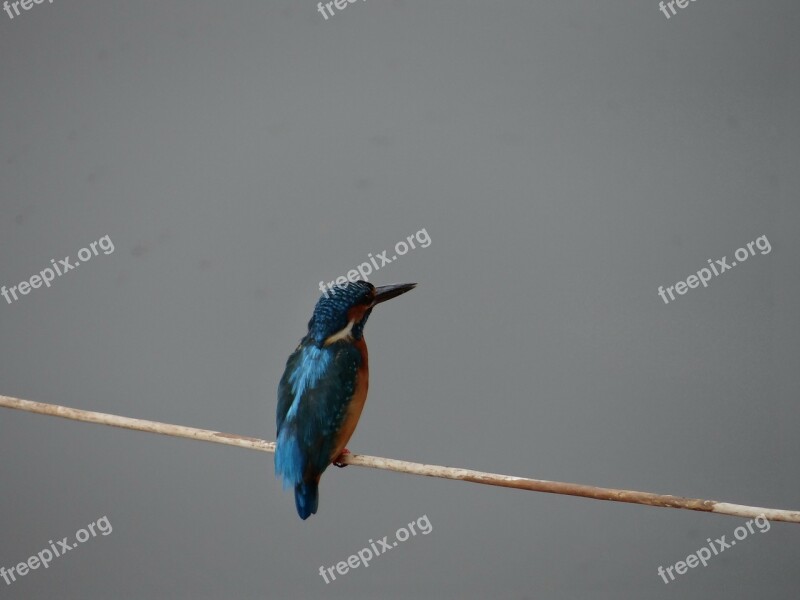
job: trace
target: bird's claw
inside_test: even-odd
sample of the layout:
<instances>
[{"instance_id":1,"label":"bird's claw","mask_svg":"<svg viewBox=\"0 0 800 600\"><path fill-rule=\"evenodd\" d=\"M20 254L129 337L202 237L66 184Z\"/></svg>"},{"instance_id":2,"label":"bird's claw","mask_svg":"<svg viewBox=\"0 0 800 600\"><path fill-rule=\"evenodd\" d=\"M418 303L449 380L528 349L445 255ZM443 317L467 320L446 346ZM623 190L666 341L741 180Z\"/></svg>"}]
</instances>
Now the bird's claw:
<instances>
[{"instance_id":1,"label":"bird's claw","mask_svg":"<svg viewBox=\"0 0 800 600\"><path fill-rule=\"evenodd\" d=\"M349 465L345 464L347 463L342 462L342 458L346 455L352 454L349 451L346 447L341 453L333 462L334 465L339 468L343 468Z\"/></svg>"}]
</instances>

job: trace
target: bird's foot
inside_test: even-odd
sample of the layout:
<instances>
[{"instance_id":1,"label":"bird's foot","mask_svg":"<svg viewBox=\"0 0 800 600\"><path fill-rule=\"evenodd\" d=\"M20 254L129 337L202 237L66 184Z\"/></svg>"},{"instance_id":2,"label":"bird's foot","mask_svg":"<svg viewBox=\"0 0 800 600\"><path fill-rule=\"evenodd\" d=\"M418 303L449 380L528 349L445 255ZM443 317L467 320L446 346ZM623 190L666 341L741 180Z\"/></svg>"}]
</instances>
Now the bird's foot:
<instances>
[{"instance_id":1,"label":"bird's foot","mask_svg":"<svg viewBox=\"0 0 800 600\"><path fill-rule=\"evenodd\" d=\"M347 466L347 464L343 462L342 463L342 458L346 455L352 454L349 451L346 447L341 453L333 462L333 463L336 467L343 468Z\"/></svg>"}]
</instances>

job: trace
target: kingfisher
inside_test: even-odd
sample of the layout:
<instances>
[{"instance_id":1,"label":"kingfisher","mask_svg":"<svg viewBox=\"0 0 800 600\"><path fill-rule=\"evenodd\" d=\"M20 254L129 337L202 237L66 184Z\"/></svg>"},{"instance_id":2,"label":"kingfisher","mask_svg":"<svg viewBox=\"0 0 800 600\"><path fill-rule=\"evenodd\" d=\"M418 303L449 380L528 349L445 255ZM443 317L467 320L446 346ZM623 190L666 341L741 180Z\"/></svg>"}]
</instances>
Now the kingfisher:
<instances>
[{"instance_id":1,"label":"kingfisher","mask_svg":"<svg viewBox=\"0 0 800 600\"><path fill-rule=\"evenodd\" d=\"M288 359L278 389L278 401L276 414L277 438L275 457L275 475L282 480L284 489L294 488L296 510L303 521L318 510L318 486L322 474L331 463L342 468L341 457L349 452L345 447L356 427L366 401L369 379L367 347L363 335L364 327L374 307L378 304L407 292L415 287L416 283L398 284L376 287L366 281L358 280L331 287L318 301L308 324L308 332Z\"/></svg>"}]
</instances>

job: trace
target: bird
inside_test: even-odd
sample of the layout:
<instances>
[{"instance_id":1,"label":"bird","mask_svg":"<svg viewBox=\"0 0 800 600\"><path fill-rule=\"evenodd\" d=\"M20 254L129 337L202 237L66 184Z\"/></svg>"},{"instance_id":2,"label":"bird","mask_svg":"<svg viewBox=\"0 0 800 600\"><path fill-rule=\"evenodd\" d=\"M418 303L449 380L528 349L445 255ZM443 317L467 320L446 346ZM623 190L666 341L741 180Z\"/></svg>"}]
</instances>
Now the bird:
<instances>
[{"instance_id":1,"label":"bird","mask_svg":"<svg viewBox=\"0 0 800 600\"><path fill-rule=\"evenodd\" d=\"M405 293L416 287L416 283L395 284L378 287L364 280L347 281L326 290L316 304L305 335L288 359L278 387L278 400L276 412L277 439L274 463L276 477L282 480L283 490L294 487L295 503L298 515L304 520L318 511L320 478L330 464L342 467L341 457L349 452L345 447L355 430L366 400L369 381L368 352L364 337L364 328L374 306Z\"/></svg>"}]
</instances>

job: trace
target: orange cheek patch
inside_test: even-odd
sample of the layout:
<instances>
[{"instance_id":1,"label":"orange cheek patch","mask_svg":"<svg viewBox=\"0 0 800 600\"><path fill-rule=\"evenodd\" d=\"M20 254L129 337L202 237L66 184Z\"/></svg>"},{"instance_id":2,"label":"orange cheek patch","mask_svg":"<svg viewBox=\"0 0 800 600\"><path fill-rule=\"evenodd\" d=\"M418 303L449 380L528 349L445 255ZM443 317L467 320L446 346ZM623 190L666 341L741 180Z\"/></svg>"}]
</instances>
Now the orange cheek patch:
<instances>
[{"instance_id":1,"label":"orange cheek patch","mask_svg":"<svg viewBox=\"0 0 800 600\"><path fill-rule=\"evenodd\" d=\"M348 320L353 320L355 323L359 323L363 317L365 313L369 307L366 305L358 305L351 308L348 312Z\"/></svg>"}]
</instances>

